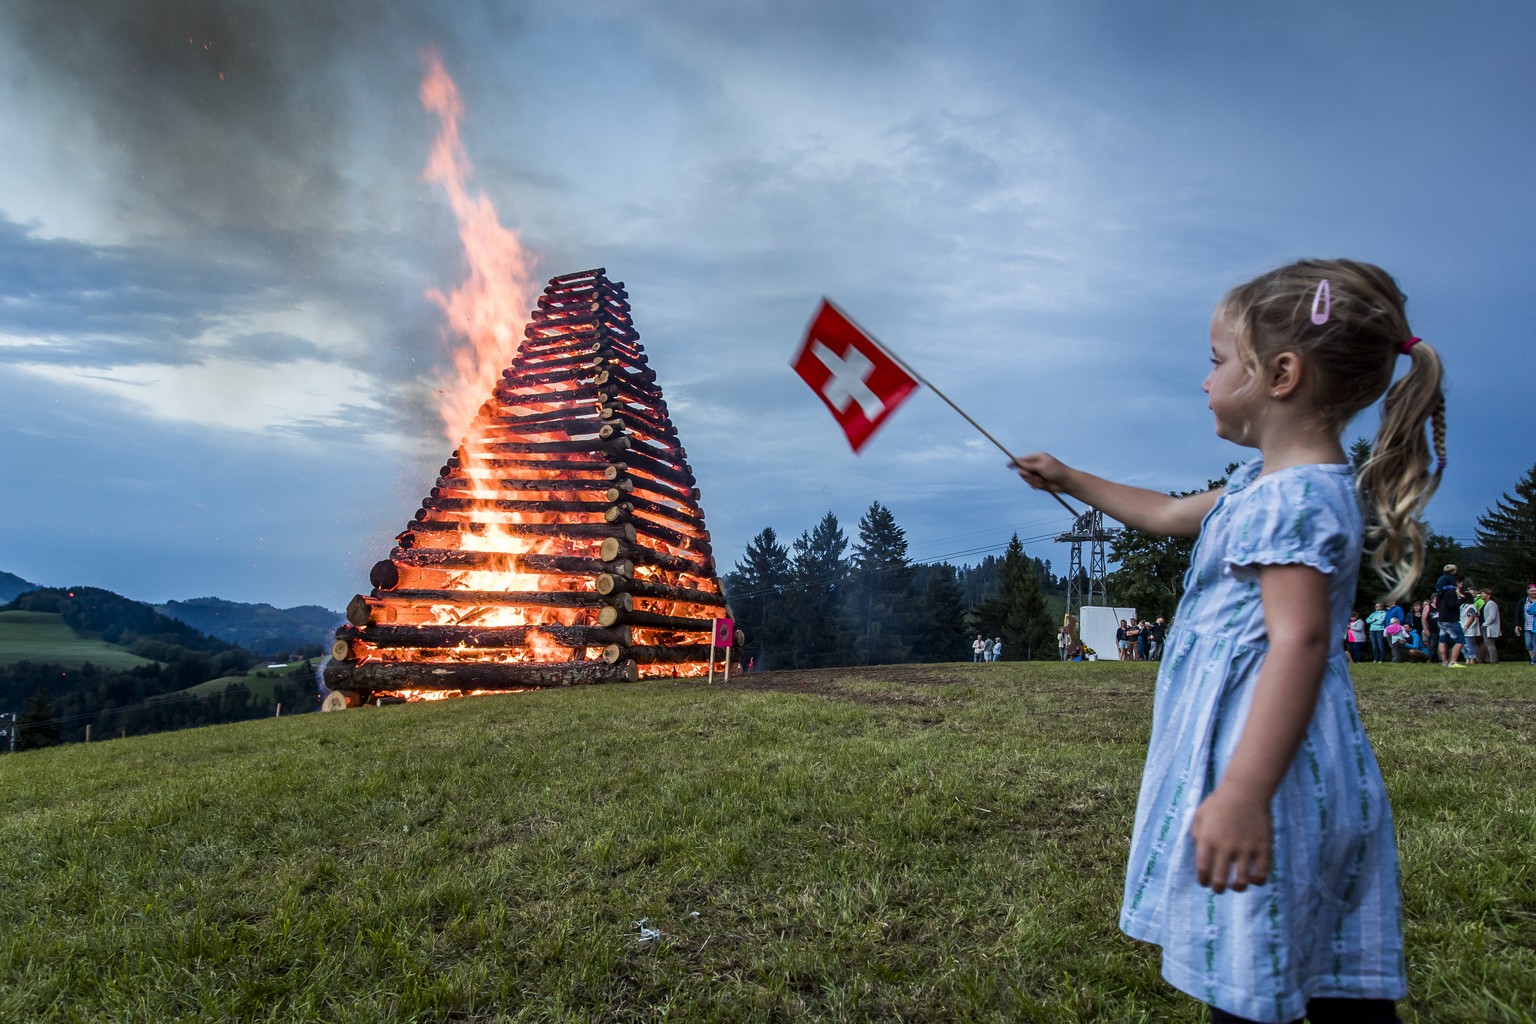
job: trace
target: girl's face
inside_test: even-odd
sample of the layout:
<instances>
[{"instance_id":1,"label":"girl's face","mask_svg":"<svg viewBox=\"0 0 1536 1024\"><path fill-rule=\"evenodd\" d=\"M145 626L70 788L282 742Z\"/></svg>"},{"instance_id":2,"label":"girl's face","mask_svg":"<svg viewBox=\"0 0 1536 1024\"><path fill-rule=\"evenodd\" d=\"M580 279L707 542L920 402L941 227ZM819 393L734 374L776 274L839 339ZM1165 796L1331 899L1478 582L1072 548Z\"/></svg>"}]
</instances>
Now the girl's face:
<instances>
[{"instance_id":1,"label":"girl's face","mask_svg":"<svg viewBox=\"0 0 1536 1024\"><path fill-rule=\"evenodd\" d=\"M1210 332L1212 369L1201 386L1208 397L1208 404L1215 417L1216 434L1220 437L1241 444L1249 444L1248 437L1256 404L1250 374L1238 356L1236 334L1230 318L1225 310L1218 308L1212 320Z\"/></svg>"}]
</instances>

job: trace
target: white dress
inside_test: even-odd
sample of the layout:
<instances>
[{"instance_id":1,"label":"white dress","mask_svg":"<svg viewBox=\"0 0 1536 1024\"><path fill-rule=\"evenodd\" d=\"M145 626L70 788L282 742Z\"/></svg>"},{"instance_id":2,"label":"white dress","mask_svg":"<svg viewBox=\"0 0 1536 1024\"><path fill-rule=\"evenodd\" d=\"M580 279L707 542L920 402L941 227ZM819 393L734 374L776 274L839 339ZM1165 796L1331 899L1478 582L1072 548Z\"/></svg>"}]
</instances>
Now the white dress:
<instances>
[{"instance_id":1,"label":"white dress","mask_svg":"<svg viewBox=\"0 0 1536 1024\"><path fill-rule=\"evenodd\" d=\"M1310 729L1271 804L1274 834L1272 874L1265 886L1217 895L1197 884L1190 828L1197 805L1214 787L1236 747L1268 642L1259 590L1258 566L1304 563L1329 576L1331 636L1343 636L1354 600L1363 530L1352 472L1345 464L1290 467L1261 478L1261 459L1239 466L1202 526L1158 676L1150 746L1138 804L1120 922L1125 933L1163 947L1163 976L1175 987L1214 1007L1261 1022L1289 1022L1303 1017L1307 1000L1317 997L1399 999L1406 995L1397 856L1384 784L1358 716L1346 660L1337 649L1329 656Z\"/></svg>"}]
</instances>

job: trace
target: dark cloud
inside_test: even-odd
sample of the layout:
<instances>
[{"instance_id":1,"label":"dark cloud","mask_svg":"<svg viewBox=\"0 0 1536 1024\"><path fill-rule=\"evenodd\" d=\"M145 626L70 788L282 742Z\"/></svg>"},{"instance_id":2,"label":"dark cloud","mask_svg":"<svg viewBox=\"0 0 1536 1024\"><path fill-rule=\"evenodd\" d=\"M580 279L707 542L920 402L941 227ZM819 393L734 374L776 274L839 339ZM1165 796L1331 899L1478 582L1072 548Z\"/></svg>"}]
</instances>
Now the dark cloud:
<instances>
[{"instance_id":1,"label":"dark cloud","mask_svg":"<svg viewBox=\"0 0 1536 1024\"><path fill-rule=\"evenodd\" d=\"M344 194L349 107L371 90L359 87L359 76L372 79L373 89L396 88L411 98L416 67L413 51L431 40L417 5L369 0L133 0L69 0L60 4L18 0L0 5L4 26L25 48L27 67L13 72L23 102L44 103L59 97L106 143L100 158L122 163L114 177L124 222L187 227L304 227L323 211L335 211ZM405 74L392 77L382 70L398 66Z\"/></svg>"}]
</instances>

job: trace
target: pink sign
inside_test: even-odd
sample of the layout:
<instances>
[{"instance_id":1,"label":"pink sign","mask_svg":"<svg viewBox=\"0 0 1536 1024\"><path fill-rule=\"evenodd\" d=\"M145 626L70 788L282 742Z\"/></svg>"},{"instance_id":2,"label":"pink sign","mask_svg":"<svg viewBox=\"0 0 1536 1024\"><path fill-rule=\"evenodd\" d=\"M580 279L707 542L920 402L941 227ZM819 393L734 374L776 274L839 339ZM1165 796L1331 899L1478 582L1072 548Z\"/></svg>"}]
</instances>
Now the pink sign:
<instances>
[{"instance_id":1,"label":"pink sign","mask_svg":"<svg viewBox=\"0 0 1536 1024\"><path fill-rule=\"evenodd\" d=\"M713 623L713 646L719 648L728 648L733 646L734 630L734 620L729 618L714 618Z\"/></svg>"}]
</instances>

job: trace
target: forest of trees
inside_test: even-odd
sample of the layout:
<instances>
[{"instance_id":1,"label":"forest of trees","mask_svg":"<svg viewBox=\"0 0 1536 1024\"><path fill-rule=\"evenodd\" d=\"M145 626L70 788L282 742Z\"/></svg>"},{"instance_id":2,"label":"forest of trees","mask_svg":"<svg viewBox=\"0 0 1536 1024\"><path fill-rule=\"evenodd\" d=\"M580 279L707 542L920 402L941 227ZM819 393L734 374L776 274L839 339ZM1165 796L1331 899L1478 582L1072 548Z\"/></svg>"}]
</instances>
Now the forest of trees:
<instances>
[{"instance_id":1,"label":"forest of trees","mask_svg":"<svg viewBox=\"0 0 1536 1024\"><path fill-rule=\"evenodd\" d=\"M1053 576L1049 562L1028 557L1015 534L1002 556L989 556L976 566L955 566L947 563L915 564L908 557L906 535L888 508L876 500L859 520L857 535L851 543L833 512L786 546L771 526L758 533L726 580L727 595L746 641L742 659L764 669L969 660L975 634L1002 639L1004 660L1057 656L1055 633L1059 625L1065 580Z\"/></svg>"},{"instance_id":2,"label":"forest of trees","mask_svg":"<svg viewBox=\"0 0 1536 1024\"><path fill-rule=\"evenodd\" d=\"M205 681L244 674L263 660L249 651L204 634L143 604L97 588L43 588L22 594L5 607L9 610L55 614L76 633L114 644L154 663L118 671L87 663L77 668L43 661L21 661L0 667L0 708L17 710L17 749L27 749L83 739L88 724L96 738L132 735L270 716L282 702L285 714L315 710L317 689L312 661L300 662L279 679L263 680L260 694L241 681L205 694L183 692Z\"/></svg>"},{"instance_id":3,"label":"forest of trees","mask_svg":"<svg viewBox=\"0 0 1536 1024\"><path fill-rule=\"evenodd\" d=\"M767 669L970 659L970 643L978 633L1003 639L1004 659L1056 658L1055 633L1065 606L1066 578L1052 575L1050 562L1028 557L1015 535L1002 556L988 556L979 565L917 564L908 559L906 536L888 508L876 500L860 520L852 543L831 511L787 546L771 526L758 533L725 581L731 606L747 639L742 658ZM1518 647L1512 626L1528 581L1536 580L1536 469L1535 465L1478 519L1475 546L1462 545L1448 535L1429 530L1424 563L1431 579L1444 564L1454 563L1480 586L1490 586L1503 604L1506 644ZM1143 617L1173 616L1194 546L1194 538L1166 538L1122 528L1110 543L1109 603L1134 608ZM1386 589L1363 557L1355 607L1367 613ZM1357 467L1370 457L1370 445L1362 439L1352 443L1348 455ZM1237 464L1199 490L1221 486ZM1422 580L1407 600L1427 595Z\"/></svg>"}]
</instances>

